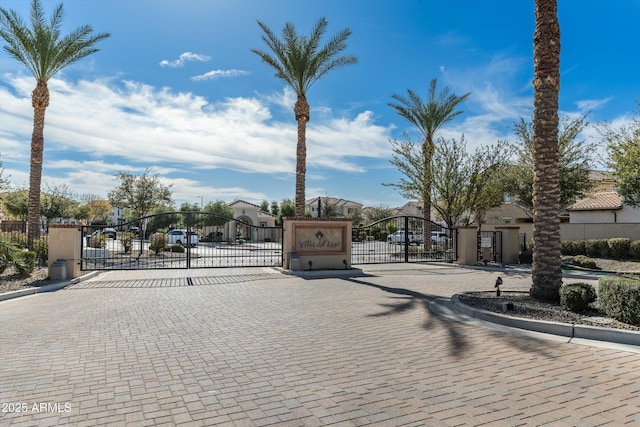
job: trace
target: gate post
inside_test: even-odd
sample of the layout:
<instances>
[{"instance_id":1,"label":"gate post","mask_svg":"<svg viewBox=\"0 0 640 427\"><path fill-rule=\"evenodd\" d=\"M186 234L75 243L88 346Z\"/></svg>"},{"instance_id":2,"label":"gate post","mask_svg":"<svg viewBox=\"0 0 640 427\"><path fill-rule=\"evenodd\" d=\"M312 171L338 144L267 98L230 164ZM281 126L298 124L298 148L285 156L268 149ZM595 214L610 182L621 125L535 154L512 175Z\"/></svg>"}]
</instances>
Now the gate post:
<instances>
[{"instance_id":1,"label":"gate post","mask_svg":"<svg viewBox=\"0 0 640 427\"><path fill-rule=\"evenodd\" d=\"M466 227L456 227L457 233L457 250L458 258L457 263L463 265L473 265L477 264L477 241L478 227L474 226L470 226Z\"/></svg>"},{"instance_id":2,"label":"gate post","mask_svg":"<svg viewBox=\"0 0 640 427\"><path fill-rule=\"evenodd\" d=\"M519 250L520 246L519 241L519 226L511 225L507 225L503 226L495 226L495 231L502 231L502 264L518 264Z\"/></svg>"},{"instance_id":3,"label":"gate post","mask_svg":"<svg viewBox=\"0 0 640 427\"><path fill-rule=\"evenodd\" d=\"M77 278L81 275L80 264L81 259L82 227L78 225L51 224L48 229L49 233L48 240L48 267L49 277L51 277L52 268L55 261L62 260L66 261L66 278L69 279Z\"/></svg>"}]
</instances>

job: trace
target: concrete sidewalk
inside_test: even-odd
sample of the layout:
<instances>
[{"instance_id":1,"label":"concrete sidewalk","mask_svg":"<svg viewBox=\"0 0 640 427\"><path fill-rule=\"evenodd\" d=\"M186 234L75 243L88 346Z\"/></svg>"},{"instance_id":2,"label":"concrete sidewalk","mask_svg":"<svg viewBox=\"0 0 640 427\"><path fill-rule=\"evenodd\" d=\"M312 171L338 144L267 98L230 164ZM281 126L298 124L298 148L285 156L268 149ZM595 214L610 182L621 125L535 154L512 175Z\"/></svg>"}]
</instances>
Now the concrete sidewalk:
<instances>
[{"instance_id":1,"label":"concrete sidewalk","mask_svg":"<svg viewBox=\"0 0 640 427\"><path fill-rule=\"evenodd\" d=\"M531 281L528 272L466 269L447 265L400 264L363 266L364 277L304 278L284 274L269 268L102 273L61 290L0 302L0 425L186 425L292 426L323 425L443 425L631 425L640 423L640 354L567 342L563 339L520 335L458 322L429 312L429 303L462 291L491 289L498 274L504 279L503 290L528 290Z\"/></svg>"}]
</instances>

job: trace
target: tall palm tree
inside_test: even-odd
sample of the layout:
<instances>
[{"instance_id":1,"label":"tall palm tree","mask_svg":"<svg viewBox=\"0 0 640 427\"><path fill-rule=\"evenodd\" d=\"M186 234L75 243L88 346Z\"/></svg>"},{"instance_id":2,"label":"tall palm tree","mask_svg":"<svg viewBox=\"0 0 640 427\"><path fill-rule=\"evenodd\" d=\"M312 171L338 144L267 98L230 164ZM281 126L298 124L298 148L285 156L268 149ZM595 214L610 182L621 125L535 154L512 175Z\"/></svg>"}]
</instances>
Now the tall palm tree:
<instances>
[{"instance_id":1,"label":"tall palm tree","mask_svg":"<svg viewBox=\"0 0 640 427\"><path fill-rule=\"evenodd\" d=\"M424 163L423 182L421 188L423 203L423 211L424 219L431 220L431 205L432 161L435 151L434 136L440 127L463 112L455 109L467 99L470 93L459 96L450 93L449 87L445 87L440 93L436 95L437 79L433 78L430 83L427 102L423 102L417 93L409 89L407 91L407 97L395 93L391 97L399 103L388 103L396 112L418 128L423 135L424 139L421 147Z\"/></svg>"},{"instance_id":2,"label":"tall palm tree","mask_svg":"<svg viewBox=\"0 0 640 427\"><path fill-rule=\"evenodd\" d=\"M57 6L48 21L45 19L44 12L39 0L32 0L30 19L30 27L25 24L15 11L0 8L0 36L8 43L3 48L9 55L21 63L32 73L36 80L36 87L32 93L32 105L34 109L34 121L31 145L28 217L28 247L33 248L33 241L39 239L40 229L40 192L43 160L45 111L49 104L48 80L58 71L97 51L94 45L99 41L108 37L108 33L93 34L92 26L84 25L63 37L60 33L63 15L63 4Z\"/></svg>"},{"instance_id":3,"label":"tall palm tree","mask_svg":"<svg viewBox=\"0 0 640 427\"><path fill-rule=\"evenodd\" d=\"M275 70L275 76L290 86L297 93L297 100L294 107L295 118L298 124L296 158L296 194L295 198L296 216L304 216L305 208L306 145L306 125L310 118L310 108L306 98L306 94L311 85L336 68L357 63L357 57L350 55L337 56L347 47L346 40L351 34L350 29L343 29L329 40L324 46L320 47L320 42L326 31L328 23L324 17L318 20L309 37L298 35L293 23L286 23L280 40L263 22L257 21L264 33L262 39L271 51L271 53L256 49L252 49L264 62Z\"/></svg>"},{"instance_id":4,"label":"tall palm tree","mask_svg":"<svg viewBox=\"0 0 640 427\"><path fill-rule=\"evenodd\" d=\"M560 86L559 64L560 60L560 34L556 0L535 0L536 25L534 39L534 98L533 139L534 169L533 198L534 245L531 295L535 298L545 300L558 300L562 277L560 247L560 222L559 218L560 202L558 118L558 98Z\"/></svg>"}]
</instances>

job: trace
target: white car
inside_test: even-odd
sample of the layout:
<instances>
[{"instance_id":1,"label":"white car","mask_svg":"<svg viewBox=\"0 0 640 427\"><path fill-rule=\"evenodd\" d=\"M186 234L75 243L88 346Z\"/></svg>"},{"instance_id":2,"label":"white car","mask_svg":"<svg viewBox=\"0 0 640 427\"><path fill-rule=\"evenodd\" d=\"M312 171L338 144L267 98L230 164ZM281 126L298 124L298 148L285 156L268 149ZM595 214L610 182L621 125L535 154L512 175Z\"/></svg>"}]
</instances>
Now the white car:
<instances>
[{"instance_id":1,"label":"white car","mask_svg":"<svg viewBox=\"0 0 640 427\"><path fill-rule=\"evenodd\" d=\"M405 232L402 230L400 230L395 232L387 237L387 242L393 244L405 244ZM410 244L418 244L422 243L423 237L422 239L422 234L418 234L411 231L409 231L406 237L406 241Z\"/></svg>"},{"instance_id":2,"label":"white car","mask_svg":"<svg viewBox=\"0 0 640 427\"><path fill-rule=\"evenodd\" d=\"M184 229L176 229L168 232L167 235L169 245L178 244L185 246L188 244L193 247L197 246L198 242L198 238L197 233L193 232L188 232ZM187 238L187 234L189 234L189 238Z\"/></svg>"},{"instance_id":3,"label":"white car","mask_svg":"<svg viewBox=\"0 0 640 427\"><path fill-rule=\"evenodd\" d=\"M448 235L444 232L440 232L432 231L431 234L431 238L432 244L443 243L445 243L448 239Z\"/></svg>"}]
</instances>

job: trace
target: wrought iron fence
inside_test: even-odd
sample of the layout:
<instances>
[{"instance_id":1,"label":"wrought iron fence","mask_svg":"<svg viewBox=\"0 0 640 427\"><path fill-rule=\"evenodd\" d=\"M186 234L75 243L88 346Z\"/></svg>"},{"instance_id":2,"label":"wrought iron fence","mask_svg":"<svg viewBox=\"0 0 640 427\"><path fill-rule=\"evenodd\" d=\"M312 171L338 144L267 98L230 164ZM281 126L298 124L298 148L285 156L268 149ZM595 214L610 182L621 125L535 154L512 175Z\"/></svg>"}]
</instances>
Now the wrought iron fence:
<instances>
[{"instance_id":1,"label":"wrought iron fence","mask_svg":"<svg viewBox=\"0 0 640 427\"><path fill-rule=\"evenodd\" d=\"M83 226L81 246L81 270L128 269L161 269L269 266L282 266L283 261L282 248L282 227L267 227L257 226L244 221L211 213L195 211L196 212L171 212L148 216L134 221L114 226Z\"/></svg>"},{"instance_id":2,"label":"wrought iron fence","mask_svg":"<svg viewBox=\"0 0 640 427\"><path fill-rule=\"evenodd\" d=\"M383 219L365 226L353 228L352 243L352 264L396 263L403 262L420 262L437 261L452 262L457 259L457 233L455 229L446 228L436 223L418 217L406 216L396 216Z\"/></svg>"},{"instance_id":3,"label":"wrought iron fence","mask_svg":"<svg viewBox=\"0 0 640 427\"><path fill-rule=\"evenodd\" d=\"M485 264L490 263L495 263L502 264L502 231L480 231L477 235L477 244L478 252L477 259Z\"/></svg>"}]
</instances>

